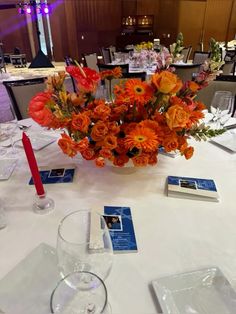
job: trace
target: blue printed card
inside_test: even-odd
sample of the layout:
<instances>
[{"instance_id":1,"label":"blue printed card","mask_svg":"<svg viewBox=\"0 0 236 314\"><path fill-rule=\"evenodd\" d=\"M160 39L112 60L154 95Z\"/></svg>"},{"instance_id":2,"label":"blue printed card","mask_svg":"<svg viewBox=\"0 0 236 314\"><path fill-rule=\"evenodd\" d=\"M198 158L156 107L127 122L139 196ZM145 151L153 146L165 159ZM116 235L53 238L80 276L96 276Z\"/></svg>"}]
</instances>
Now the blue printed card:
<instances>
[{"instance_id":1,"label":"blue printed card","mask_svg":"<svg viewBox=\"0 0 236 314\"><path fill-rule=\"evenodd\" d=\"M215 201L215 202L219 201L219 197L217 189L214 180L210 179L207 179L188 177L168 176L167 180L168 188L168 196L178 197L183 198L187 198L203 200L211 201Z\"/></svg>"},{"instance_id":2,"label":"blue printed card","mask_svg":"<svg viewBox=\"0 0 236 314\"><path fill-rule=\"evenodd\" d=\"M40 169L40 173L41 179L43 184L65 183L68 183L73 181L73 179L75 171L75 165L69 165L65 166L59 166L53 167L49 169ZM32 179L31 177L29 184L32 185L34 184Z\"/></svg>"},{"instance_id":3,"label":"blue printed card","mask_svg":"<svg viewBox=\"0 0 236 314\"><path fill-rule=\"evenodd\" d=\"M120 253L137 252L137 246L132 217L130 208L128 207L104 206L104 218L106 222L109 229L112 242L113 248L114 253Z\"/></svg>"}]
</instances>

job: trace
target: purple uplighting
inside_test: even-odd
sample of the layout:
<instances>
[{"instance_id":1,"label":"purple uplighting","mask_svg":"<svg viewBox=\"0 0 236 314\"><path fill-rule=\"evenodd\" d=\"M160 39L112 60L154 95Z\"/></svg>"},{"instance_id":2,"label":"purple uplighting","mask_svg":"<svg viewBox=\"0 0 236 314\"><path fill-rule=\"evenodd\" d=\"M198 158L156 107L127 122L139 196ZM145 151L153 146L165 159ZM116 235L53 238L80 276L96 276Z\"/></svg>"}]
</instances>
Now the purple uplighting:
<instances>
[{"instance_id":1,"label":"purple uplighting","mask_svg":"<svg viewBox=\"0 0 236 314\"><path fill-rule=\"evenodd\" d=\"M47 14L49 13L49 8L46 6L44 9L44 13Z\"/></svg>"},{"instance_id":2,"label":"purple uplighting","mask_svg":"<svg viewBox=\"0 0 236 314\"><path fill-rule=\"evenodd\" d=\"M29 14L31 14L31 8L29 7L26 8L26 13Z\"/></svg>"}]
</instances>

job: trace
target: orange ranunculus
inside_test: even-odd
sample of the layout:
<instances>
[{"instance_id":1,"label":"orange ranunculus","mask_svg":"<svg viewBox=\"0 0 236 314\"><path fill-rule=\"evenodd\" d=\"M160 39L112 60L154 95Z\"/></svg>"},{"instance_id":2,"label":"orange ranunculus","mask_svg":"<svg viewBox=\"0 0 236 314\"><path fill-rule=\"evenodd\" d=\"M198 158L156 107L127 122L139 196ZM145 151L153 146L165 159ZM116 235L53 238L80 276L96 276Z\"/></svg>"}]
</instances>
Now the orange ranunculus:
<instances>
[{"instance_id":1,"label":"orange ranunculus","mask_svg":"<svg viewBox=\"0 0 236 314\"><path fill-rule=\"evenodd\" d=\"M99 104L101 105L96 106L93 113L94 113L94 118L99 120L99 119L104 121L108 119L111 112L111 110L109 106L108 107L105 103L103 104Z\"/></svg>"},{"instance_id":2,"label":"orange ranunculus","mask_svg":"<svg viewBox=\"0 0 236 314\"><path fill-rule=\"evenodd\" d=\"M88 150L89 145L89 141L87 137L84 138L78 142L76 142L75 147L78 152L81 152L86 150L87 148Z\"/></svg>"},{"instance_id":3,"label":"orange ranunculus","mask_svg":"<svg viewBox=\"0 0 236 314\"><path fill-rule=\"evenodd\" d=\"M178 137L178 141L179 145L178 148L181 153L182 155L186 149L188 144L187 145L187 140L186 136L180 136Z\"/></svg>"},{"instance_id":4,"label":"orange ranunculus","mask_svg":"<svg viewBox=\"0 0 236 314\"><path fill-rule=\"evenodd\" d=\"M169 151L176 150L178 147L178 140L175 133L173 131L172 133L165 137L163 140L162 144L166 152L171 152Z\"/></svg>"},{"instance_id":5,"label":"orange ranunculus","mask_svg":"<svg viewBox=\"0 0 236 314\"><path fill-rule=\"evenodd\" d=\"M116 156L113 161L113 163L115 166L122 167L129 161L129 157L127 155L123 154Z\"/></svg>"},{"instance_id":6,"label":"orange ranunculus","mask_svg":"<svg viewBox=\"0 0 236 314\"><path fill-rule=\"evenodd\" d=\"M98 121L93 127L91 132L91 136L92 140L97 141L102 141L107 134L108 133L108 129L107 124L106 124L102 121Z\"/></svg>"},{"instance_id":7,"label":"orange ranunculus","mask_svg":"<svg viewBox=\"0 0 236 314\"><path fill-rule=\"evenodd\" d=\"M84 133L87 133L90 122L90 118L87 115L83 113L78 113L80 114L73 114L72 116L72 120L71 125L72 129L80 131Z\"/></svg>"},{"instance_id":8,"label":"orange ranunculus","mask_svg":"<svg viewBox=\"0 0 236 314\"><path fill-rule=\"evenodd\" d=\"M112 153L110 149L105 147L102 147L102 148L99 153L100 156L104 158L110 159L112 157Z\"/></svg>"},{"instance_id":9,"label":"orange ranunculus","mask_svg":"<svg viewBox=\"0 0 236 314\"><path fill-rule=\"evenodd\" d=\"M113 122L109 122L108 126L109 132L110 134L114 134L115 135L119 133L120 131L120 127L116 121L111 121Z\"/></svg>"},{"instance_id":10,"label":"orange ranunculus","mask_svg":"<svg viewBox=\"0 0 236 314\"><path fill-rule=\"evenodd\" d=\"M158 152L149 154L148 164L151 165L156 165L158 160L157 159L157 153Z\"/></svg>"},{"instance_id":11,"label":"orange ranunculus","mask_svg":"<svg viewBox=\"0 0 236 314\"><path fill-rule=\"evenodd\" d=\"M152 82L159 92L161 92L165 94L170 94L168 93L174 94L178 92L181 88L183 84L181 80L174 74L169 71L161 71L163 72L155 73L152 77Z\"/></svg>"},{"instance_id":12,"label":"orange ranunculus","mask_svg":"<svg viewBox=\"0 0 236 314\"><path fill-rule=\"evenodd\" d=\"M30 117L35 121L41 125L44 126L49 126L54 117L52 112L51 111L47 106L54 102L51 100L52 94L49 92L41 92L43 93L39 93L30 100L28 112Z\"/></svg>"},{"instance_id":13,"label":"orange ranunculus","mask_svg":"<svg viewBox=\"0 0 236 314\"><path fill-rule=\"evenodd\" d=\"M105 161L103 157L99 157L95 159L95 163L97 167L101 168L105 166Z\"/></svg>"},{"instance_id":14,"label":"orange ranunculus","mask_svg":"<svg viewBox=\"0 0 236 314\"><path fill-rule=\"evenodd\" d=\"M128 107L126 105L122 104L120 105L119 105L113 108L113 114L117 115L121 115L125 113L127 110L128 112Z\"/></svg>"},{"instance_id":15,"label":"orange ranunculus","mask_svg":"<svg viewBox=\"0 0 236 314\"><path fill-rule=\"evenodd\" d=\"M61 134L62 139L59 139L58 144L64 153L68 155L70 157L74 157L77 153L76 147L76 143L66 134Z\"/></svg>"},{"instance_id":16,"label":"orange ranunculus","mask_svg":"<svg viewBox=\"0 0 236 314\"><path fill-rule=\"evenodd\" d=\"M91 160L95 158L95 153L93 149L89 148L84 150L81 152L82 157L87 160Z\"/></svg>"},{"instance_id":17,"label":"orange ranunculus","mask_svg":"<svg viewBox=\"0 0 236 314\"><path fill-rule=\"evenodd\" d=\"M132 158L133 164L137 167L143 167L148 165L149 159L149 155L144 153L142 154L141 154Z\"/></svg>"},{"instance_id":18,"label":"orange ranunculus","mask_svg":"<svg viewBox=\"0 0 236 314\"><path fill-rule=\"evenodd\" d=\"M184 155L187 160L191 158L193 154L194 150L194 148L190 146L191 147L186 148L184 152Z\"/></svg>"},{"instance_id":19,"label":"orange ranunculus","mask_svg":"<svg viewBox=\"0 0 236 314\"><path fill-rule=\"evenodd\" d=\"M188 81L188 87L191 91L195 93L196 92L200 89L199 83L198 85L196 82L192 81Z\"/></svg>"},{"instance_id":20,"label":"orange ranunculus","mask_svg":"<svg viewBox=\"0 0 236 314\"><path fill-rule=\"evenodd\" d=\"M171 130L174 128L180 128L178 127L184 128L189 120L189 116L190 116L189 112L188 112L184 110L183 106L177 105L176 105L169 107L169 108L166 113L166 121L168 126Z\"/></svg>"},{"instance_id":21,"label":"orange ranunculus","mask_svg":"<svg viewBox=\"0 0 236 314\"><path fill-rule=\"evenodd\" d=\"M108 135L104 138L103 142L103 146L111 150L116 148L117 146L117 140L116 136L112 135Z\"/></svg>"}]
</instances>

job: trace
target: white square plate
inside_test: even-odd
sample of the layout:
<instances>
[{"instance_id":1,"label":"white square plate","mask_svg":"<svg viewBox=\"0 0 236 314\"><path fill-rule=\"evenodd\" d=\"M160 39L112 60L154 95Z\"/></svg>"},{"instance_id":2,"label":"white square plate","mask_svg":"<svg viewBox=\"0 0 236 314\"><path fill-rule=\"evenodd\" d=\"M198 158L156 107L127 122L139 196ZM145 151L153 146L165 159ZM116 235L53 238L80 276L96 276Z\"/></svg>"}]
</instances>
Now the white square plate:
<instances>
[{"instance_id":1,"label":"white square plate","mask_svg":"<svg viewBox=\"0 0 236 314\"><path fill-rule=\"evenodd\" d=\"M51 313L50 308L50 296L57 283L60 279L57 267L57 261L55 249L46 244L42 243L37 247L22 261L0 281L0 314L2 312L6 314L47 314Z\"/></svg>"},{"instance_id":2,"label":"white square plate","mask_svg":"<svg viewBox=\"0 0 236 314\"><path fill-rule=\"evenodd\" d=\"M17 159L0 159L0 181L3 180L8 180L15 168L17 163Z\"/></svg>"},{"instance_id":3,"label":"white square plate","mask_svg":"<svg viewBox=\"0 0 236 314\"><path fill-rule=\"evenodd\" d=\"M221 146L223 148L235 153L236 153L236 132L235 134L232 130L231 132L228 131L221 135L216 137L211 140L212 143Z\"/></svg>"},{"instance_id":4,"label":"white square plate","mask_svg":"<svg viewBox=\"0 0 236 314\"><path fill-rule=\"evenodd\" d=\"M154 290L164 314L236 314L236 293L233 289L228 281L218 267L212 267L204 269L156 279L152 283Z\"/></svg>"},{"instance_id":5,"label":"white square plate","mask_svg":"<svg viewBox=\"0 0 236 314\"><path fill-rule=\"evenodd\" d=\"M55 136L42 133L28 133L30 134L26 134L29 136L33 149L36 150L36 151L41 149L56 141L57 139ZM20 141L16 143L17 145L22 147L23 145L21 141Z\"/></svg>"}]
</instances>

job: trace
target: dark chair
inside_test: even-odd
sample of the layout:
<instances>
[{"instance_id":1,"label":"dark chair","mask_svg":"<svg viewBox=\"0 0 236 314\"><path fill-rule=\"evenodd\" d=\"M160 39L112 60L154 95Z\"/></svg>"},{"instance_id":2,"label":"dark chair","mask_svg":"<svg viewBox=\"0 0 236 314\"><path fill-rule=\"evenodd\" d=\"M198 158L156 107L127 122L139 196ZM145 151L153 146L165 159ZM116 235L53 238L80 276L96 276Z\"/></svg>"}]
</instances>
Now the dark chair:
<instances>
[{"instance_id":1,"label":"dark chair","mask_svg":"<svg viewBox=\"0 0 236 314\"><path fill-rule=\"evenodd\" d=\"M4 69L4 72L6 72L6 68L5 63L4 55L2 47L3 45L4 44L0 43L0 73L2 73L2 69Z\"/></svg>"},{"instance_id":2,"label":"dark chair","mask_svg":"<svg viewBox=\"0 0 236 314\"><path fill-rule=\"evenodd\" d=\"M13 81L4 81L3 84L5 86L18 120L24 119L29 117L28 114L28 106L31 99L36 94L45 90L45 85L44 83L46 78L34 78L32 79L28 79Z\"/></svg>"},{"instance_id":3,"label":"dark chair","mask_svg":"<svg viewBox=\"0 0 236 314\"><path fill-rule=\"evenodd\" d=\"M180 79L184 82L193 80L196 74L197 73L198 73L200 68L200 64L190 64L186 65L176 64L174 66L175 70L175 74L177 74Z\"/></svg>"},{"instance_id":4,"label":"dark chair","mask_svg":"<svg viewBox=\"0 0 236 314\"><path fill-rule=\"evenodd\" d=\"M235 66L235 62L233 61L225 61L225 65L224 63L221 69L224 72L220 75L230 75L232 73L234 76Z\"/></svg>"},{"instance_id":5,"label":"dark chair","mask_svg":"<svg viewBox=\"0 0 236 314\"><path fill-rule=\"evenodd\" d=\"M232 89L231 90L232 92L235 96L234 108L233 111L232 116L234 116L236 109L236 76L232 75L219 75L221 76L217 76L216 81L219 82L226 82L224 83L228 82L227 86L228 85L232 85Z\"/></svg>"},{"instance_id":6,"label":"dark chair","mask_svg":"<svg viewBox=\"0 0 236 314\"><path fill-rule=\"evenodd\" d=\"M193 58L193 64L203 64L205 60L207 60L210 56L210 52L194 51Z\"/></svg>"},{"instance_id":7,"label":"dark chair","mask_svg":"<svg viewBox=\"0 0 236 314\"><path fill-rule=\"evenodd\" d=\"M183 58L183 62L186 63L188 62L186 61L188 61L192 50L192 46L188 46L190 47L185 47L181 52L181 53L184 57Z\"/></svg>"},{"instance_id":8,"label":"dark chair","mask_svg":"<svg viewBox=\"0 0 236 314\"><path fill-rule=\"evenodd\" d=\"M129 73L129 64L112 65L110 65L112 64L98 64L99 72L106 70L112 70L117 67L120 67L122 71L122 74L126 74Z\"/></svg>"},{"instance_id":9,"label":"dark chair","mask_svg":"<svg viewBox=\"0 0 236 314\"><path fill-rule=\"evenodd\" d=\"M103 59L104 63L107 64L111 63L112 62L112 58L111 51L109 48L103 48L105 47L101 48L101 52Z\"/></svg>"},{"instance_id":10,"label":"dark chair","mask_svg":"<svg viewBox=\"0 0 236 314\"><path fill-rule=\"evenodd\" d=\"M131 72L133 73L128 72L130 73L125 73L123 74L123 78L132 79L132 78L136 79L140 79L141 81L145 81L146 79L146 74L147 76L146 72Z\"/></svg>"},{"instance_id":11,"label":"dark chair","mask_svg":"<svg viewBox=\"0 0 236 314\"><path fill-rule=\"evenodd\" d=\"M97 55L96 53L93 53L89 54L82 54L82 56L84 60L84 64L85 66L98 72L98 68L97 63L98 62Z\"/></svg>"},{"instance_id":12,"label":"dark chair","mask_svg":"<svg viewBox=\"0 0 236 314\"><path fill-rule=\"evenodd\" d=\"M211 102L216 91L229 91L234 95L236 95L236 76L230 75L219 75L221 76L217 76L216 80L210 82L208 86L200 90L197 95L196 99L203 102L209 110L210 108ZM234 106L233 115L235 112L235 104Z\"/></svg>"}]
</instances>

